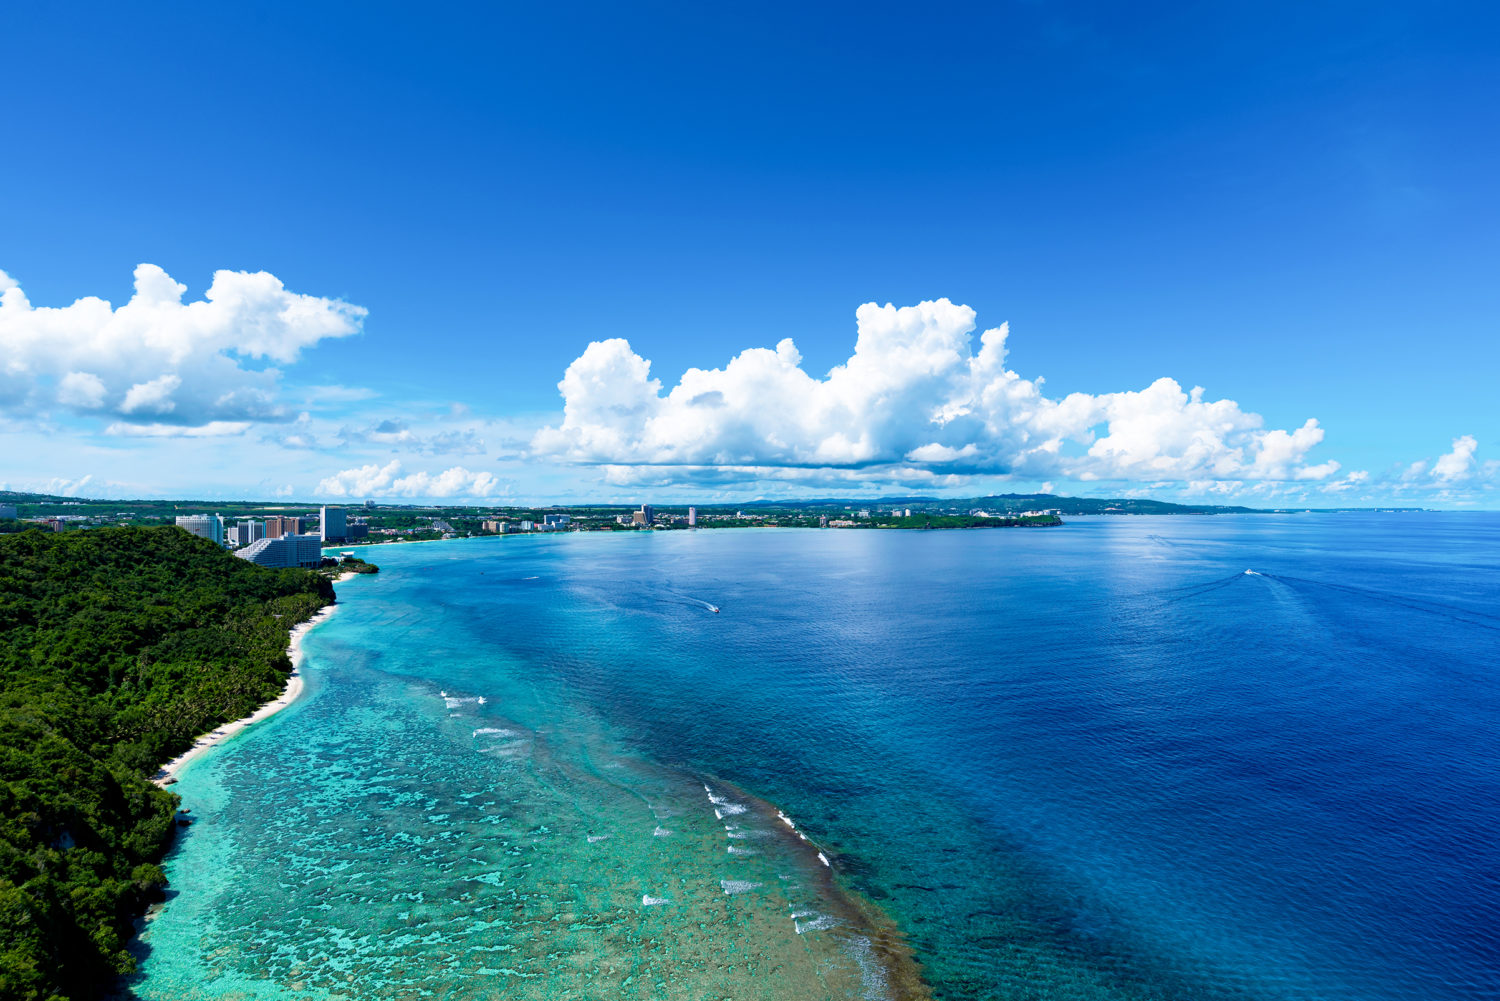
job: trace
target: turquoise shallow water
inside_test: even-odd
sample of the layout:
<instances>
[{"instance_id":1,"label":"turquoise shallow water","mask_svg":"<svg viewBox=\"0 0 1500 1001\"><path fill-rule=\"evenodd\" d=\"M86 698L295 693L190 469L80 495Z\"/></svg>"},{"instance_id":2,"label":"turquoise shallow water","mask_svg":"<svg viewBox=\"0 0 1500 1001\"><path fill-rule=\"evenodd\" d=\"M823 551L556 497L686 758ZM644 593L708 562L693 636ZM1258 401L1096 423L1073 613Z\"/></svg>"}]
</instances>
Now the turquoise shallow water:
<instances>
[{"instance_id":1,"label":"turquoise shallow water","mask_svg":"<svg viewBox=\"0 0 1500 1001\"><path fill-rule=\"evenodd\" d=\"M340 587L341 611L307 637L306 698L189 767L177 789L199 817L167 863L174 896L145 929L138 997L877 997L914 994L907 945L938 997L1483 998L1500 991L1494 928L1500 927L1497 658L1500 519L1483 515L1079 519L1060 529L922 533L767 530L492 539L372 549L384 572Z\"/></svg>"}]
</instances>

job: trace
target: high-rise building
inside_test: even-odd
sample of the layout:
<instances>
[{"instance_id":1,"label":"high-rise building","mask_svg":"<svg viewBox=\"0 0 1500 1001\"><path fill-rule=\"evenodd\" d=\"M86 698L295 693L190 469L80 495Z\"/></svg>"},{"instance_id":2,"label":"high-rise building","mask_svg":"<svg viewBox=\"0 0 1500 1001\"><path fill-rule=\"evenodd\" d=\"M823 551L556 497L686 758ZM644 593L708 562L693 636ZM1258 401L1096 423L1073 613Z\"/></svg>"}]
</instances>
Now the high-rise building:
<instances>
[{"instance_id":1,"label":"high-rise building","mask_svg":"<svg viewBox=\"0 0 1500 1001\"><path fill-rule=\"evenodd\" d=\"M300 517L286 516L273 516L266 519L264 524L265 538L274 539L289 534L302 534L304 527L304 519Z\"/></svg>"},{"instance_id":2,"label":"high-rise building","mask_svg":"<svg viewBox=\"0 0 1500 1001\"><path fill-rule=\"evenodd\" d=\"M323 506L320 510L320 534L322 541L326 544L333 542L344 542L347 537L347 522L345 509Z\"/></svg>"},{"instance_id":3,"label":"high-rise building","mask_svg":"<svg viewBox=\"0 0 1500 1001\"><path fill-rule=\"evenodd\" d=\"M697 515L696 507L688 507L687 521L688 527L696 527Z\"/></svg>"},{"instance_id":4,"label":"high-rise building","mask_svg":"<svg viewBox=\"0 0 1500 1001\"><path fill-rule=\"evenodd\" d=\"M224 525L222 517L218 515L201 515L176 516L174 524L193 534L208 539L222 546L225 542Z\"/></svg>"},{"instance_id":5,"label":"high-rise building","mask_svg":"<svg viewBox=\"0 0 1500 1001\"><path fill-rule=\"evenodd\" d=\"M261 539L266 535L264 523L251 520L238 522L228 530L228 541L231 546L243 547Z\"/></svg>"},{"instance_id":6,"label":"high-rise building","mask_svg":"<svg viewBox=\"0 0 1500 1001\"><path fill-rule=\"evenodd\" d=\"M652 506L648 504L643 504L639 510L633 513L632 518L634 524L638 525L651 526L654 522L654 510Z\"/></svg>"},{"instance_id":7,"label":"high-rise building","mask_svg":"<svg viewBox=\"0 0 1500 1001\"><path fill-rule=\"evenodd\" d=\"M322 541L319 536L292 534L273 539L263 538L237 551L235 555L261 566L277 568L298 567L316 567L322 564Z\"/></svg>"}]
</instances>

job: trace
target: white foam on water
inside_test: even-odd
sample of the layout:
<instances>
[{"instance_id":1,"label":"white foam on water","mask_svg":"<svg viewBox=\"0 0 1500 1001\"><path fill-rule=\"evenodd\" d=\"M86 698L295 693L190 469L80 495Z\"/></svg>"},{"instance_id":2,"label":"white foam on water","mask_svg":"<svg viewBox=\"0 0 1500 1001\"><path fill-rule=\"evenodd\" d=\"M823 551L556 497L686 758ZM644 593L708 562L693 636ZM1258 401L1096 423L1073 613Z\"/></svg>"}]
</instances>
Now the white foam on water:
<instances>
[{"instance_id":1,"label":"white foam on water","mask_svg":"<svg viewBox=\"0 0 1500 1001\"><path fill-rule=\"evenodd\" d=\"M753 889L761 887L763 884L759 882L740 880L720 880L720 884L723 891L726 895L734 895L746 892Z\"/></svg>"},{"instance_id":2,"label":"white foam on water","mask_svg":"<svg viewBox=\"0 0 1500 1001\"><path fill-rule=\"evenodd\" d=\"M797 934L801 935L811 931L818 931L833 927L837 924L836 919L828 915L815 915L812 920L804 922L794 919L794 927Z\"/></svg>"},{"instance_id":3,"label":"white foam on water","mask_svg":"<svg viewBox=\"0 0 1500 1001\"><path fill-rule=\"evenodd\" d=\"M653 832L653 837L662 837L672 835L672 831L661 826L657 826Z\"/></svg>"},{"instance_id":4,"label":"white foam on water","mask_svg":"<svg viewBox=\"0 0 1500 1001\"><path fill-rule=\"evenodd\" d=\"M861 936L856 936L844 945L859 968L862 982L862 997L868 1001L889 1001L893 996L885 971L875 956L869 940Z\"/></svg>"},{"instance_id":5,"label":"white foam on water","mask_svg":"<svg viewBox=\"0 0 1500 1001\"><path fill-rule=\"evenodd\" d=\"M715 815L721 819L727 815L737 815L746 812L747 808L743 805L732 802L725 797L715 794L709 786L705 784L704 788L709 800L715 807Z\"/></svg>"},{"instance_id":6,"label":"white foam on water","mask_svg":"<svg viewBox=\"0 0 1500 1001\"><path fill-rule=\"evenodd\" d=\"M589 844L595 843L609 839L612 835L606 834L604 835L590 835L586 838Z\"/></svg>"},{"instance_id":7,"label":"white foam on water","mask_svg":"<svg viewBox=\"0 0 1500 1001\"><path fill-rule=\"evenodd\" d=\"M786 815L782 811L778 810L777 813L777 817L791 829L796 830L796 826L792 820Z\"/></svg>"},{"instance_id":8,"label":"white foam on water","mask_svg":"<svg viewBox=\"0 0 1500 1001\"><path fill-rule=\"evenodd\" d=\"M760 854L757 850L734 845L730 845L725 848L729 854L737 856L751 856Z\"/></svg>"},{"instance_id":9,"label":"white foam on water","mask_svg":"<svg viewBox=\"0 0 1500 1001\"><path fill-rule=\"evenodd\" d=\"M648 894L642 896L642 905L650 907L671 903L670 898L652 896Z\"/></svg>"},{"instance_id":10,"label":"white foam on water","mask_svg":"<svg viewBox=\"0 0 1500 1001\"><path fill-rule=\"evenodd\" d=\"M831 864L825 854L820 851L817 855L818 859L827 867L831 868Z\"/></svg>"},{"instance_id":11,"label":"white foam on water","mask_svg":"<svg viewBox=\"0 0 1500 1001\"><path fill-rule=\"evenodd\" d=\"M481 735L498 735L507 737L516 736L516 731L503 728L484 727L473 730L472 736L477 737Z\"/></svg>"}]
</instances>

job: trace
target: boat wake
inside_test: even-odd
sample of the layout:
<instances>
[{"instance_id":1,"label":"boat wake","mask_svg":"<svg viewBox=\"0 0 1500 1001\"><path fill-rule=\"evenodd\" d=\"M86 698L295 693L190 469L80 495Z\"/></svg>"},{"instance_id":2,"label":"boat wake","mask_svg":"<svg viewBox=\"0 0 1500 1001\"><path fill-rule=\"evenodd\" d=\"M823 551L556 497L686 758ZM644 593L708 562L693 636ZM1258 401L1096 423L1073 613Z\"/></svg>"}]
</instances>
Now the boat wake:
<instances>
[{"instance_id":1,"label":"boat wake","mask_svg":"<svg viewBox=\"0 0 1500 1001\"><path fill-rule=\"evenodd\" d=\"M1246 575L1261 576L1259 572L1247 570L1224 578L1198 582L1164 590L1159 592L1165 600L1172 603L1201 596L1242 581Z\"/></svg>"},{"instance_id":2,"label":"boat wake","mask_svg":"<svg viewBox=\"0 0 1500 1001\"><path fill-rule=\"evenodd\" d=\"M665 589L665 593L676 599L696 607L700 607L712 613L717 614L721 612L720 606L706 600L669 589Z\"/></svg>"},{"instance_id":3,"label":"boat wake","mask_svg":"<svg viewBox=\"0 0 1500 1001\"><path fill-rule=\"evenodd\" d=\"M1500 616L1461 606L1380 590L1335 582L1262 572L1255 572L1256 576L1295 586L1320 588L1344 593L1353 597L1394 605L1413 611L1444 618L1485 629L1500 631Z\"/></svg>"}]
</instances>

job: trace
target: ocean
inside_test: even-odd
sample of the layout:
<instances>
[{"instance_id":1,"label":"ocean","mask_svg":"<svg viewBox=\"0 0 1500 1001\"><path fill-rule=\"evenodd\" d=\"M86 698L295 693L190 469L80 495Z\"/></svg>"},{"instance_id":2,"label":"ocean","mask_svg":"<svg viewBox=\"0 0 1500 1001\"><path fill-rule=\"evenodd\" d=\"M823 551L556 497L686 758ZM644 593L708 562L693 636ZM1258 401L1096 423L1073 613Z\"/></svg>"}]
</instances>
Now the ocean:
<instances>
[{"instance_id":1,"label":"ocean","mask_svg":"<svg viewBox=\"0 0 1500 1001\"><path fill-rule=\"evenodd\" d=\"M176 789L197 818L167 860L171 899L142 926L138 998L606 998L1478 999L1500 993L1500 515L1472 513L1073 518L1060 528L943 531L715 530L509 537L369 548L382 573L339 585L341 611L307 635L304 699L189 765Z\"/></svg>"}]
</instances>

